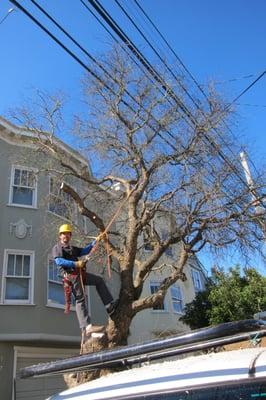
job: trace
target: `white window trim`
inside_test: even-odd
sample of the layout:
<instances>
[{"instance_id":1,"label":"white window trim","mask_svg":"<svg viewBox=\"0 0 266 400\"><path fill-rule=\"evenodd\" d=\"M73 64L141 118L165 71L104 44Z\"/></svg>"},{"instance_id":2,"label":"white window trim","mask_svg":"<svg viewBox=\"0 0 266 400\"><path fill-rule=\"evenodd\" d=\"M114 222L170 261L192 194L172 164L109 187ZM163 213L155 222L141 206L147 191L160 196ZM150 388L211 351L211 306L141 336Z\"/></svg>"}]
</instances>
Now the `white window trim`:
<instances>
[{"instance_id":1,"label":"white window trim","mask_svg":"<svg viewBox=\"0 0 266 400\"><path fill-rule=\"evenodd\" d=\"M9 197L8 205L11 206L23 208L27 208L36 209L37 207L37 190L38 186L37 181L38 183L37 175L38 169L26 166L16 165L12 165L11 172L10 182ZM35 176L35 182L36 182L35 186L33 190L33 204L31 205L27 205L14 203L12 202L13 188L15 169L25 170L34 172Z\"/></svg>"},{"instance_id":2,"label":"white window trim","mask_svg":"<svg viewBox=\"0 0 266 400\"><path fill-rule=\"evenodd\" d=\"M35 256L35 252L31 250L6 249L5 248L4 253L3 268L2 281L1 304L6 305L33 305L34 281L34 276ZM6 300L4 295L6 288L6 281L8 254L25 255L29 255L30 257L30 274L28 280L29 278L29 299L27 300Z\"/></svg>"},{"instance_id":3,"label":"white window trim","mask_svg":"<svg viewBox=\"0 0 266 400\"><path fill-rule=\"evenodd\" d=\"M182 304L182 311L176 311L174 308L173 302L174 303L173 297L171 291L171 287L170 289L171 299L172 309L174 314L183 315L184 313L184 296L182 288L179 285L175 284L171 286L174 288L176 288L180 290L181 299L179 299L177 300L181 300Z\"/></svg>"},{"instance_id":4,"label":"white window trim","mask_svg":"<svg viewBox=\"0 0 266 400\"><path fill-rule=\"evenodd\" d=\"M49 195L47 207L47 211L53 215L59 218L60 218L65 221L71 221L66 217L61 215L54 212L49 209L50 205L50 196L54 194L50 192L50 182L51 178L56 178L54 175L50 174L48 178L48 185ZM73 199L74 208L73 217L72 219L74 223L77 223L78 216L77 215L77 204L76 204ZM75 189L77 188L73 187L74 190L77 190Z\"/></svg>"},{"instance_id":5,"label":"white window trim","mask_svg":"<svg viewBox=\"0 0 266 400\"><path fill-rule=\"evenodd\" d=\"M195 292L198 292L203 290L203 286L201 276L201 274L199 270L192 266L191 267L191 277L193 284L193 285ZM196 288L194 282L193 277L193 273L197 273L198 274L199 282L199 288Z\"/></svg>"},{"instance_id":6,"label":"white window trim","mask_svg":"<svg viewBox=\"0 0 266 400\"><path fill-rule=\"evenodd\" d=\"M48 257L47 266L47 287L46 302L46 306L48 307L60 309L64 309L65 307L65 305L63 304L57 303L52 300L49 300L48 296L49 296L49 261L53 261ZM70 311L75 311L75 306L71 304ZM60 284L60 282L58 281L50 281L55 283L57 284ZM63 289L64 291L64 288Z\"/></svg>"},{"instance_id":7,"label":"white window trim","mask_svg":"<svg viewBox=\"0 0 266 400\"><path fill-rule=\"evenodd\" d=\"M167 305L164 297L163 303L164 309L155 309L151 308L152 313L166 313L168 312L167 307ZM158 288L161 284L161 282L157 281L150 281L149 284L150 295L152 295L151 291L151 287L152 285L154 286L158 286Z\"/></svg>"}]
</instances>

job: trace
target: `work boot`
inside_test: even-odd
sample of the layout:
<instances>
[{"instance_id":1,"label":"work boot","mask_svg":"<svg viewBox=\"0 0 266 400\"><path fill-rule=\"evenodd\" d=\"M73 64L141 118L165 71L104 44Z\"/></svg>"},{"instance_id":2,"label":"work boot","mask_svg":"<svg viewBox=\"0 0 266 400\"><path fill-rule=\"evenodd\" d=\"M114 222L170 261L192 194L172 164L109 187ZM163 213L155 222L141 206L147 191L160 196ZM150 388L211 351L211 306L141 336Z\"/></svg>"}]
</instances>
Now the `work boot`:
<instances>
[{"instance_id":1,"label":"work boot","mask_svg":"<svg viewBox=\"0 0 266 400\"><path fill-rule=\"evenodd\" d=\"M103 334L105 329L105 327L103 326L89 324L89 326L88 324L85 330L86 336L92 336L92 334L100 333Z\"/></svg>"},{"instance_id":2,"label":"work boot","mask_svg":"<svg viewBox=\"0 0 266 400\"><path fill-rule=\"evenodd\" d=\"M116 309L118 305L119 300L118 299L116 300L111 302L106 308L106 310L108 314L110 317L114 314Z\"/></svg>"}]
</instances>

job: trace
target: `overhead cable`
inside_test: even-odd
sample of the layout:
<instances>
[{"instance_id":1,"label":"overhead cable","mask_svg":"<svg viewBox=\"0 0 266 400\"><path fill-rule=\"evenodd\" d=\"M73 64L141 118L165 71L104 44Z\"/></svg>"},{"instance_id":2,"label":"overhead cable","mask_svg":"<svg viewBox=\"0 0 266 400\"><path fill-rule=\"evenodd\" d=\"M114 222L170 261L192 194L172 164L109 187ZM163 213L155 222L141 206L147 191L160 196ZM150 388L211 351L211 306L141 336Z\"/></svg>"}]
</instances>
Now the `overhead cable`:
<instances>
[{"instance_id":1,"label":"overhead cable","mask_svg":"<svg viewBox=\"0 0 266 400\"><path fill-rule=\"evenodd\" d=\"M225 107L225 111L229 109L234 103L248 91L261 79L262 79L265 74L266 74L266 70L264 70L250 85L241 92L238 96L234 98L232 102Z\"/></svg>"},{"instance_id":2,"label":"overhead cable","mask_svg":"<svg viewBox=\"0 0 266 400\"><path fill-rule=\"evenodd\" d=\"M98 0L87 0L96 10L114 31L126 45L135 55L157 82L161 84L162 88L175 100L178 106L191 121L196 124L194 117L184 104L180 101L172 89L161 77L158 73L131 40L119 26L110 15L106 10L100 3Z\"/></svg>"},{"instance_id":3,"label":"overhead cable","mask_svg":"<svg viewBox=\"0 0 266 400\"><path fill-rule=\"evenodd\" d=\"M173 49L169 43L162 34L145 11L141 6L137 0L134 0L134 1L145 16L149 21L159 35L172 53L179 62L198 88L207 100L208 100L207 96L203 89L202 88L198 83L194 77L185 65L181 59Z\"/></svg>"},{"instance_id":4,"label":"overhead cable","mask_svg":"<svg viewBox=\"0 0 266 400\"><path fill-rule=\"evenodd\" d=\"M178 84L187 95L196 107L199 108L199 105L195 100L190 94L186 88L180 81L180 79L179 79L161 56L159 53L148 39L137 25L125 9L120 3L119 0L114 0L119 7L127 17L140 34L142 37L151 48L158 57L163 64L177 82Z\"/></svg>"}]
</instances>

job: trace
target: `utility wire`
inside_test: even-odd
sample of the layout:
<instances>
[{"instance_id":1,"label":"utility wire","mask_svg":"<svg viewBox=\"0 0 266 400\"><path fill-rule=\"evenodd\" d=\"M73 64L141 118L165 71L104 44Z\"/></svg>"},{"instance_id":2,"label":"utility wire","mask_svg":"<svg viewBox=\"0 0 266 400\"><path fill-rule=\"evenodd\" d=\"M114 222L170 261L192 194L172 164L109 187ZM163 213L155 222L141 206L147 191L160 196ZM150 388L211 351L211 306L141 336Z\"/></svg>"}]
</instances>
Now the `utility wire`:
<instances>
[{"instance_id":1,"label":"utility wire","mask_svg":"<svg viewBox=\"0 0 266 400\"><path fill-rule=\"evenodd\" d=\"M81 60L70 50L54 35L46 28L30 13L22 6L15 0L10 0L11 4L12 3L25 14L36 24L61 47L74 59L85 69L99 82L105 86L108 90L112 91L112 89L105 83L104 83L98 75L93 72L95 71L92 70Z\"/></svg>"},{"instance_id":2,"label":"utility wire","mask_svg":"<svg viewBox=\"0 0 266 400\"><path fill-rule=\"evenodd\" d=\"M137 62L135 58L131 55L130 51L127 46L123 46L119 40L112 34L111 30L106 27L100 19L88 6L83 0L79 0L86 9L87 9L106 31L112 38L116 44L118 44L120 47L127 55L131 60L142 72L150 81L153 85L155 84L158 91L164 96L164 92L160 89L160 87L157 82L154 81L144 70L144 69L143 65ZM171 100L167 97L167 101L172 105Z\"/></svg>"},{"instance_id":3,"label":"utility wire","mask_svg":"<svg viewBox=\"0 0 266 400\"><path fill-rule=\"evenodd\" d=\"M134 0L134 1L138 7L148 20L156 31L167 46L168 48L175 57L179 62L195 84L201 92L207 101L208 101L207 95L206 94L202 88L198 83L194 77L185 65L181 59L173 49L169 43L162 34L145 11L141 6L137 0Z\"/></svg>"},{"instance_id":4,"label":"utility wire","mask_svg":"<svg viewBox=\"0 0 266 400\"><path fill-rule=\"evenodd\" d=\"M266 74L266 70L264 70L250 85L241 92L238 96L234 98L232 102L225 107L225 111L226 111L241 97L247 92Z\"/></svg>"},{"instance_id":5,"label":"utility wire","mask_svg":"<svg viewBox=\"0 0 266 400\"><path fill-rule=\"evenodd\" d=\"M14 10L16 9L12 8L10 9L9 9L6 15L0 20L0 24L2 24L8 17L13 11L16 11Z\"/></svg>"},{"instance_id":6,"label":"utility wire","mask_svg":"<svg viewBox=\"0 0 266 400\"><path fill-rule=\"evenodd\" d=\"M121 39L135 55L144 66L157 82L161 84L162 88L175 100L178 106L183 112L193 123L195 126L196 122L191 112L187 108L177 97L173 90L169 86L160 76L147 59L143 55L130 39L114 20L106 10L100 3L98 0L87 0L96 10Z\"/></svg>"},{"instance_id":7,"label":"utility wire","mask_svg":"<svg viewBox=\"0 0 266 400\"><path fill-rule=\"evenodd\" d=\"M266 105L260 104L256 104L240 103L234 103L237 105L241 106L245 106L259 108L266 108Z\"/></svg>"},{"instance_id":8,"label":"utility wire","mask_svg":"<svg viewBox=\"0 0 266 400\"><path fill-rule=\"evenodd\" d=\"M120 4L119 0L114 0L115 2L127 17L146 42L152 49L166 68L177 82L178 84L187 95L196 107L199 108L199 105L190 94L184 85L183 85L175 74L165 61L158 52L152 44L147 38L131 17L127 12L124 7Z\"/></svg>"},{"instance_id":9,"label":"utility wire","mask_svg":"<svg viewBox=\"0 0 266 400\"><path fill-rule=\"evenodd\" d=\"M120 45L120 43L116 37L116 36L112 34L111 30L107 28L107 27L101 20L94 11L89 8L87 4L82 0L79 1L83 4L83 5L93 16L97 21L103 28L112 38L116 44ZM126 52L126 53L135 64L144 72L141 65L137 63L135 57L134 59L128 51L127 52L127 47L123 46L120 46L122 50Z\"/></svg>"}]
</instances>

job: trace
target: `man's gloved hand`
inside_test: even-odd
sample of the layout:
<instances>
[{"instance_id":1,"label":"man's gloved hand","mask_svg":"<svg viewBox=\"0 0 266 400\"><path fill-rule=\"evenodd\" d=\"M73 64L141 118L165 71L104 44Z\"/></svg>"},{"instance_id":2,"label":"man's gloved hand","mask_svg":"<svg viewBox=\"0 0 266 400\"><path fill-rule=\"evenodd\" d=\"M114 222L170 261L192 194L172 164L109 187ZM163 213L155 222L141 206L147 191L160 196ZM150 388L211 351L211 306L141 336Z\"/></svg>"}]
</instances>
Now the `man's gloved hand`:
<instances>
[{"instance_id":1,"label":"man's gloved hand","mask_svg":"<svg viewBox=\"0 0 266 400\"><path fill-rule=\"evenodd\" d=\"M96 239L97 242L102 240L106 238L107 234L106 236L106 232L103 232L99 234Z\"/></svg>"},{"instance_id":2,"label":"man's gloved hand","mask_svg":"<svg viewBox=\"0 0 266 400\"><path fill-rule=\"evenodd\" d=\"M78 268L82 269L83 268L86 266L86 261L78 260L80 261L76 261L75 263L75 267Z\"/></svg>"}]
</instances>

